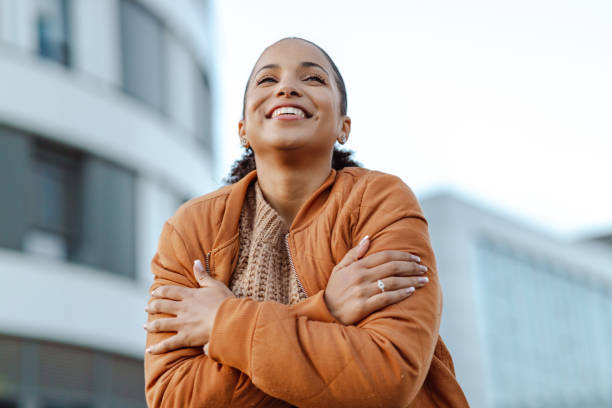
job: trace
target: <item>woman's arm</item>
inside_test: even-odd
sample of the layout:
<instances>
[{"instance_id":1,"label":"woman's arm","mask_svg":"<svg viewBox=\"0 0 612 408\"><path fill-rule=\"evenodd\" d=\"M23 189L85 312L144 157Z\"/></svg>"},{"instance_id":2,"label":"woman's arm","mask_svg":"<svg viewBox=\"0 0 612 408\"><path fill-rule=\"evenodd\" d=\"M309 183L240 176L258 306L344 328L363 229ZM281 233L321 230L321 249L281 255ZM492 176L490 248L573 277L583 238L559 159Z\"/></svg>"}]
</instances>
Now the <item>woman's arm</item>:
<instances>
[{"instance_id":1,"label":"woman's arm","mask_svg":"<svg viewBox=\"0 0 612 408\"><path fill-rule=\"evenodd\" d=\"M284 402L271 397L254 386L247 375L235 369L212 360L202 352L202 347L181 348L160 354L145 353L145 386L147 402L150 407L188 407L195 406L220 407L257 405L268 406L289 406ZM160 237L157 251L151 263L152 271L155 277L150 292L162 286L178 286L186 288L200 288L192 272L193 257L188 251L182 238L171 223L167 222L163 227ZM312 320L331 322L336 321L326 308L324 297L324 290L297 304L289 307L292 312ZM148 331L146 342L146 348L159 344L176 334L172 332L156 332ZM158 319L172 317L170 314L149 313L148 324Z\"/></svg>"},{"instance_id":2,"label":"woman's arm","mask_svg":"<svg viewBox=\"0 0 612 408\"><path fill-rule=\"evenodd\" d=\"M209 345L209 354L212 359L248 374L255 386L270 395L302 407L342 406L351 407L380 406L385 407L406 406L412 401L423 384L429 369L437 340L441 313L441 294L434 257L429 240L426 221L412 191L396 177L385 175L370 181L365 191L357 224L353 228L356 236L371 235L370 254L391 249L401 250L418 255L429 270L428 275L430 283L407 299L371 314L356 326L348 326L311 320L276 302L255 302L249 299L226 299L222 304L216 317Z\"/></svg>"},{"instance_id":3,"label":"woman's arm","mask_svg":"<svg viewBox=\"0 0 612 408\"><path fill-rule=\"evenodd\" d=\"M209 406L227 406L231 400L237 406L245 403L261 401L282 403L253 386L247 376L226 366L212 361L201 353L201 347L181 349L158 355L147 355L145 361L146 367L147 397L151 406L172 406L176 405L187 406L204 402ZM192 261L179 234L171 224L165 224L160 240L159 249L152 263L153 272L157 277L152 289L164 285L180 285L193 288L198 286L192 273L188 272ZM295 317L301 317L310 321L329 322L335 321L328 311L323 298L324 293L321 291L308 299L294 306L275 305L285 308L286 312ZM369 221L368 210L360 214L358 229L376 233L373 237L378 243L382 243L381 234L375 230L380 228L380 212L387 210L366 198L363 205L373 205L378 211L376 229ZM173 335L173 333L151 333L147 339L147 347ZM419 245L413 245L409 240L406 247L420 249ZM396 218L395 210L389 212L391 219ZM151 321L165 315L151 315ZM386 200L388 204L393 204L393 200ZM355 234L364 235L356 229ZM378 192L373 194L382 197ZM282 377L279 384L283 382Z\"/></svg>"},{"instance_id":4,"label":"woman's arm","mask_svg":"<svg viewBox=\"0 0 612 408\"><path fill-rule=\"evenodd\" d=\"M219 407L242 406L241 402L257 403L272 406L288 406L283 402L275 399L253 386L247 375L233 368L214 361L202 353L201 347L175 349L166 353L154 355L145 352L145 388L148 407L194 407L198 406ZM157 251L150 265L155 278L150 290L166 285L173 285L191 288L200 287L190 271L193 260L188 252L182 239L171 223L166 223L162 230ZM160 333L149 333L146 340L147 348L175 334L170 332ZM149 322L171 316L163 314L149 314Z\"/></svg>"}]
</instances>

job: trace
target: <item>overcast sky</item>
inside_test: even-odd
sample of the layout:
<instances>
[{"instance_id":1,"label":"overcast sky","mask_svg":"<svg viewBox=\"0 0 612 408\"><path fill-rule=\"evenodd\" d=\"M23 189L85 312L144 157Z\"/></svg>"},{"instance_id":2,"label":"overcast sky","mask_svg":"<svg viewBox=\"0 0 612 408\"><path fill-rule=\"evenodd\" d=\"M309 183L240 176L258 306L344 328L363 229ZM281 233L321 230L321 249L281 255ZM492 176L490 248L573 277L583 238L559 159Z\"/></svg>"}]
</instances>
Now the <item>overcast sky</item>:
<instances>
[{"instance_id":1,"label":"overcast sky","mask_svg":"<svg viewBox=\"0 0 612 408\"><path fill-rule=\"evenodd\" d=\"M306 2L216 0L220 101L217 132L223 150L217 177L226 176L233 161L241 155L237 134L244 86L253 64L265 46L285 36L300 36L320 44L334 59L346 81L348 96L348 113L352 120L352 131L346 147L355 151L355 156L366 167L398 175L422 198L441 189L450 189L476 203L567 239L594 230L612 230L612 2L607 0L529 1L328 1L313 0Z\"/></svg>"}]
</instances>

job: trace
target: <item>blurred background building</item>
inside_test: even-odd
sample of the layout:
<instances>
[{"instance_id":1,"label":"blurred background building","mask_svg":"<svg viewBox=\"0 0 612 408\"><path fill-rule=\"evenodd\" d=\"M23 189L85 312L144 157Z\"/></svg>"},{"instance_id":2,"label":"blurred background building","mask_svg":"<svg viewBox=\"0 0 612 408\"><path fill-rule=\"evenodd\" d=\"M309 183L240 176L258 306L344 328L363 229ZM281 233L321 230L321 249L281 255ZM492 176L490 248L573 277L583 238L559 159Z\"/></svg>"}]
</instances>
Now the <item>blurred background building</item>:
<instances>
[{"instance_id":1,"label":"blurred background building","mask_svg":"<svg viewBox=\"0 0 612 408\"><path fill-rule=\"evenodd\" d=\"M213 119L221 118L214 100L218 60L233 61L240 52L216 52L213 5L205 0L0 0L0 408L145 407L143 387L144 307L151 278L149 267L163 223L184 200L217 188L220 148L214 144ZM474 204L457 192L430 194L420 200L428 220L444 293L444 308L441 333L452 354L459 381L473 407L612 407L612 234L603 232L570 243ZM262 41L257 35L282 23L294 29L298 16L271 17L268 27L244 9L252 6L245 2L221 16L234 24L224 35L226 43ZM425 63L436 55L456 55L435 46L431 54L405 53L420 63L400 68L431 70ZM395 17L429 26L443 13L436 9L432 14L394 13ZM371 99L355 92L356 118L370 115ZM360 34L374 41L359 45L358 59L363 49L383 44L356 19ZM434 105L423 105L422 112L438 113L439 102L453 90L444 88ZM244 83L231 80L232 98L240 105ZM483 53L499 52L504 58L517 55L495 43ZM443 159L424 153L423 159L437 166ZM414 128L411 132L432 140L434 134ZM441 19L431 32L442 33L447 22ZM391 139L377 139L373 142L387 150ZM380 120L365 119L361 126L380 126ZM371 6L367 5L364 22L372 23ZM475 150L478 155L496 160L494 153ZM300 24L312 31L312 19L306 18ZM234 21L239 12L253 22ZM377 96L385 94L378 84L371 87ZM420 107L426 94L414 91ZM355 70L351 90L362 75ZM384 160L404 166L384 153ZM483 72L495 74L495 69L486 65ZM458 46L447 38L439 44ZM495 78L490 84L513 82ZM241 68L247 73L254 59ZM445 79L449 71L442 71L438 79ZM477 57L465 52L467 62ZM464 83L450 75L452 84ZM426 124L440 123L437 116ZM359 113L360 102L368 107ZM417 175L406 169L402 175ZM418 122L418 113L409 119Z\"/></svg>"},{"instance_id":2,"label":"blurred background building","mask_svg":"<svg viewBox=\"0 0 612 408\"><path fill-rule=\"evenodd\" d=\"M612 256L611 235L592 236L576 242L562 242L532 228L484 209L455 193L437 193L422 199L422 206L429 223L432 242L443 288L443 314L440 332L453 357L457 376L471 405L475 407L548 407L603 408L612 406Z\"/></svg>"},{"instance_id":3,"label":"blurred background building","mask_svg":"<svg viewBox=\"0 0 612 408\"><path fill-rule=\"evenodd\" d=\"M211 79L214 75L209 2L186 0L0 0L0 289L0 407L145 407L142 360L147 289L152 279L149 266L163 222L187 199L212 189L216 155L212 134Z\"/></svg>"}]
</instances>

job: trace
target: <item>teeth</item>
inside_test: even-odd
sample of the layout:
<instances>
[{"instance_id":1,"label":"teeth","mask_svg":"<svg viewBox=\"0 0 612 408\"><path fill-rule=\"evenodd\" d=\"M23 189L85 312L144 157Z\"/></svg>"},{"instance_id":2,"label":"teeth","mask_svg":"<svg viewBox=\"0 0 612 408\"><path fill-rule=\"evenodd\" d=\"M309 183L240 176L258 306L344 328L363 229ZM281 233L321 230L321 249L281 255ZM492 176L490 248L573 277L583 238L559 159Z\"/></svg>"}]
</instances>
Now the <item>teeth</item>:
<instances>
[{"instance_id":1,"label":"teeth","mask_svg":"<svg viewBox=\"0 0 612 408\"><path fill-rule=\"evenodd\" d=\"M305 112L301 109L293 107L282 107L275 109L272 113L271 117L274 118L280 115L285 114L292 114L297 115L303 118L306 116Z\"/></svg>"}]
</instances>

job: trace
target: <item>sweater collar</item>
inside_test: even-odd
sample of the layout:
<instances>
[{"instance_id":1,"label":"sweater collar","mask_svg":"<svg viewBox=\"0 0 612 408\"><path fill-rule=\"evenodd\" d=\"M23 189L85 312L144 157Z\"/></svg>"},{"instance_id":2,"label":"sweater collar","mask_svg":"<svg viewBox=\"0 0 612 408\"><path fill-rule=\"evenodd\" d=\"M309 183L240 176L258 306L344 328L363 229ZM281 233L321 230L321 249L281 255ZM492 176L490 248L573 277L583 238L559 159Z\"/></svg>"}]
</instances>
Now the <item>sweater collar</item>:
<instances>
[{"instance_id":1,"label":"sweater collar","mask_svg":"<svg viewBox=\"0 0 612 408\"><path fill-rule=\"evenodd\" d=\"M239 231L239 223L240 215L246 196L249 185L257 178L257 170L253 170L246 175L232 186L228 196L220 227L213 246L215 249L229 244L229 241L237 239ZM335 169L331 169L330 173L323 183L314 191L301 207L291 225L289 231L291 233L300 231L309 225L321 211L329 195L332 186L336 180L337 172Z\"/></svg>"}]
</instances>

